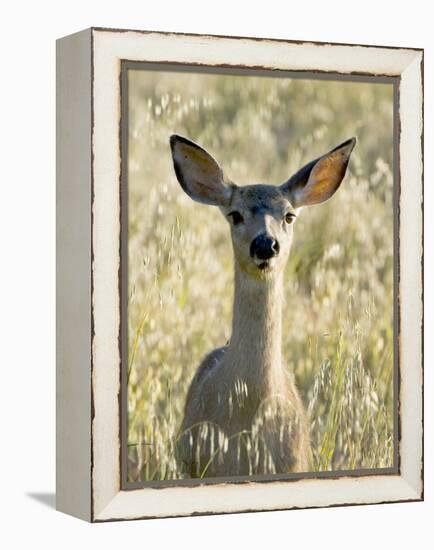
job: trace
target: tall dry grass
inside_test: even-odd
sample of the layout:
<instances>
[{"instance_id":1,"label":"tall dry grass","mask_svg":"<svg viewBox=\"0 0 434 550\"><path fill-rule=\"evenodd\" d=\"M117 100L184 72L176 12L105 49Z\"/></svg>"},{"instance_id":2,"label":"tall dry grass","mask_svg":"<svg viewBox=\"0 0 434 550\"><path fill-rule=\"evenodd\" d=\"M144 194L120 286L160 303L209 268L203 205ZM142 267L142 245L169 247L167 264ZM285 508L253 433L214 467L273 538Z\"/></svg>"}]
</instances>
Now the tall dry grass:
<instances>
[{"instance_id":1,"label":"tall dry grass","mask_svg":"<svg viewBox=\"0 0 434 550\"><path fill-rule=\"evenodd\" d=\"M217 159L236 183L281 183L303 164L355 134L359 138L349 171L336 197L324 205L305 209L296 224L292 253L286 270L284 319L284 353L311 416L312 466L313 471L387 467L393 464L393 307L392 120L393 98L391 85L379 84L133 70L129 77L129 286L128 431L128 480L141 481L184 477L175 460L174 449L188 387L195 369L205 354L229 340L232 303L232 255L228 226L216 208L196 204L183 193L173 173L168 143L170 133L180 133L204 145Z\"/></svg>"}]
</instances>

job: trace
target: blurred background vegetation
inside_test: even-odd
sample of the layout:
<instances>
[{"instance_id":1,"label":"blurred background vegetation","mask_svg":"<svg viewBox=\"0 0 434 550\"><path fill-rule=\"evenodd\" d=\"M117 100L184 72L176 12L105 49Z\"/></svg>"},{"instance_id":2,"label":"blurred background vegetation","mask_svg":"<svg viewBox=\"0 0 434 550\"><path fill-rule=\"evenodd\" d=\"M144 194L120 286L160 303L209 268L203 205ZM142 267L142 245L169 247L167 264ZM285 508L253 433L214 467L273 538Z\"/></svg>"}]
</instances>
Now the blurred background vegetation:
<instances>
[{"instance_id":1,"label":"blurred background vegetation","mask_svg":"<svg viewBox=\"0 0 434 550\"><path fill-rule=\"evenodd\" d=\"M284 319L284 354L289 368L294 371L300 392L311 416L311 435L313 450L312 471L391 467L393 463L393 172L393 88L389 84L141 70L129 70L129 151L128 174L129 198L129 241L128 480L135 481L182 478L174 457L174 444L182 418L185 396L194 371L206 353L226 343L230 335L232 304L232 252L228 226L217 208L195 204L180 188L173 171L168 140L170 133L179 133L203 145L218 161L236 184L282 183L302 165L354 135L359 139L345 181L333 199L320 207L306 208L296 223L292 252L286 272Z\"/></svg>"}]
</instances>

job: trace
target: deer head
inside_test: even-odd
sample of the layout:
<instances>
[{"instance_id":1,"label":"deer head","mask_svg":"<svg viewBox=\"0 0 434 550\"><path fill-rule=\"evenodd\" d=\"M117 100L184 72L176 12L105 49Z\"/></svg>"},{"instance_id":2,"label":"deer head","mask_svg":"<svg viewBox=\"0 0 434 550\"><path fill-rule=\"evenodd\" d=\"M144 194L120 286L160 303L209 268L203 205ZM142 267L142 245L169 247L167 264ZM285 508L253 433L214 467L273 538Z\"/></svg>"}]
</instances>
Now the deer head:
<instances>
[{"instance_id":1,"label":"deer head","mask_svg":"<svg viewBox=\"0 0 434 550\"><path fill-rule=\"evenodd\" d=\"M324 155L308 163L280 186L261 184L238 186L227 178L218 163L210 154L197 144L179 135L171 135L170 142L175 172L182 189L194 200L207 205L218 206L230 225L235 260L242 272L256 278L266 279L283 270L288 258L293 238L293 228L302 207L318 204L326 201L336 192L345 175L350 156L356 142L355 138L346 141Z\"/></svg>"}]
</instances>

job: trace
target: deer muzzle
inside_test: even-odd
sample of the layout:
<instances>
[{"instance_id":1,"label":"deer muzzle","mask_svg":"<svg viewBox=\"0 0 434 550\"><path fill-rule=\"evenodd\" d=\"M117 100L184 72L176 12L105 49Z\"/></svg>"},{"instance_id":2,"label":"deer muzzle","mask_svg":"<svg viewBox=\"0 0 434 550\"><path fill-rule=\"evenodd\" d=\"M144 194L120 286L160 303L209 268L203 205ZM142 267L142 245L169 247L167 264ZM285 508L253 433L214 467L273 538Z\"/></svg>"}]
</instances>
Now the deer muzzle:
<instances>
[{"instance_id":1,"label":"deer muzzle","mask_svg":"<svg viewBox=\"0 0 434 550\"><path fill-rule=\"evenodd\" d=\"M278 241L272 237L266 234L259 234L252 242L250 248L250 255L252 258L256 258L260 260L268 260L278 255L280 248Z\"/></svg>"}]
</instances>

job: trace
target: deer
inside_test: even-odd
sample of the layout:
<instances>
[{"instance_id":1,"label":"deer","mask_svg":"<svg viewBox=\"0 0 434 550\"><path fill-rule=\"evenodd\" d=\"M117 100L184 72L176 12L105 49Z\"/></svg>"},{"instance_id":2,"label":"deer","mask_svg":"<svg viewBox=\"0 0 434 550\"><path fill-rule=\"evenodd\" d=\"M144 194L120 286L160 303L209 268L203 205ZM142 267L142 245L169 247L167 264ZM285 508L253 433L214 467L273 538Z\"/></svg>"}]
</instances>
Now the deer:
<instances>
[{"instance_id":1,"label":"deer","mask_svg":"<svg viewBox=\"0 0 434 550\"><path fill-rule=\"evenodd\" d=\"M182 421L175 445L176 458L184 475L191 478L285 474L309 471L311 461L310 424L307 411L296 385L294 374L288 368L282 356L283 273L290 254L296 220L304 208L323 203L334 195L344 178L356 140L352 138L305 165L281 185L263 184L238 185L228 178L216 160L201 146L183 136L175 134L170 136L170 145L175 175L183 191L197 203L218 207L229 224L234 260L234 292L231 336L227 344L214 350L205 357L195 372L187 393Z\"/></svg>"}]
</instances>

